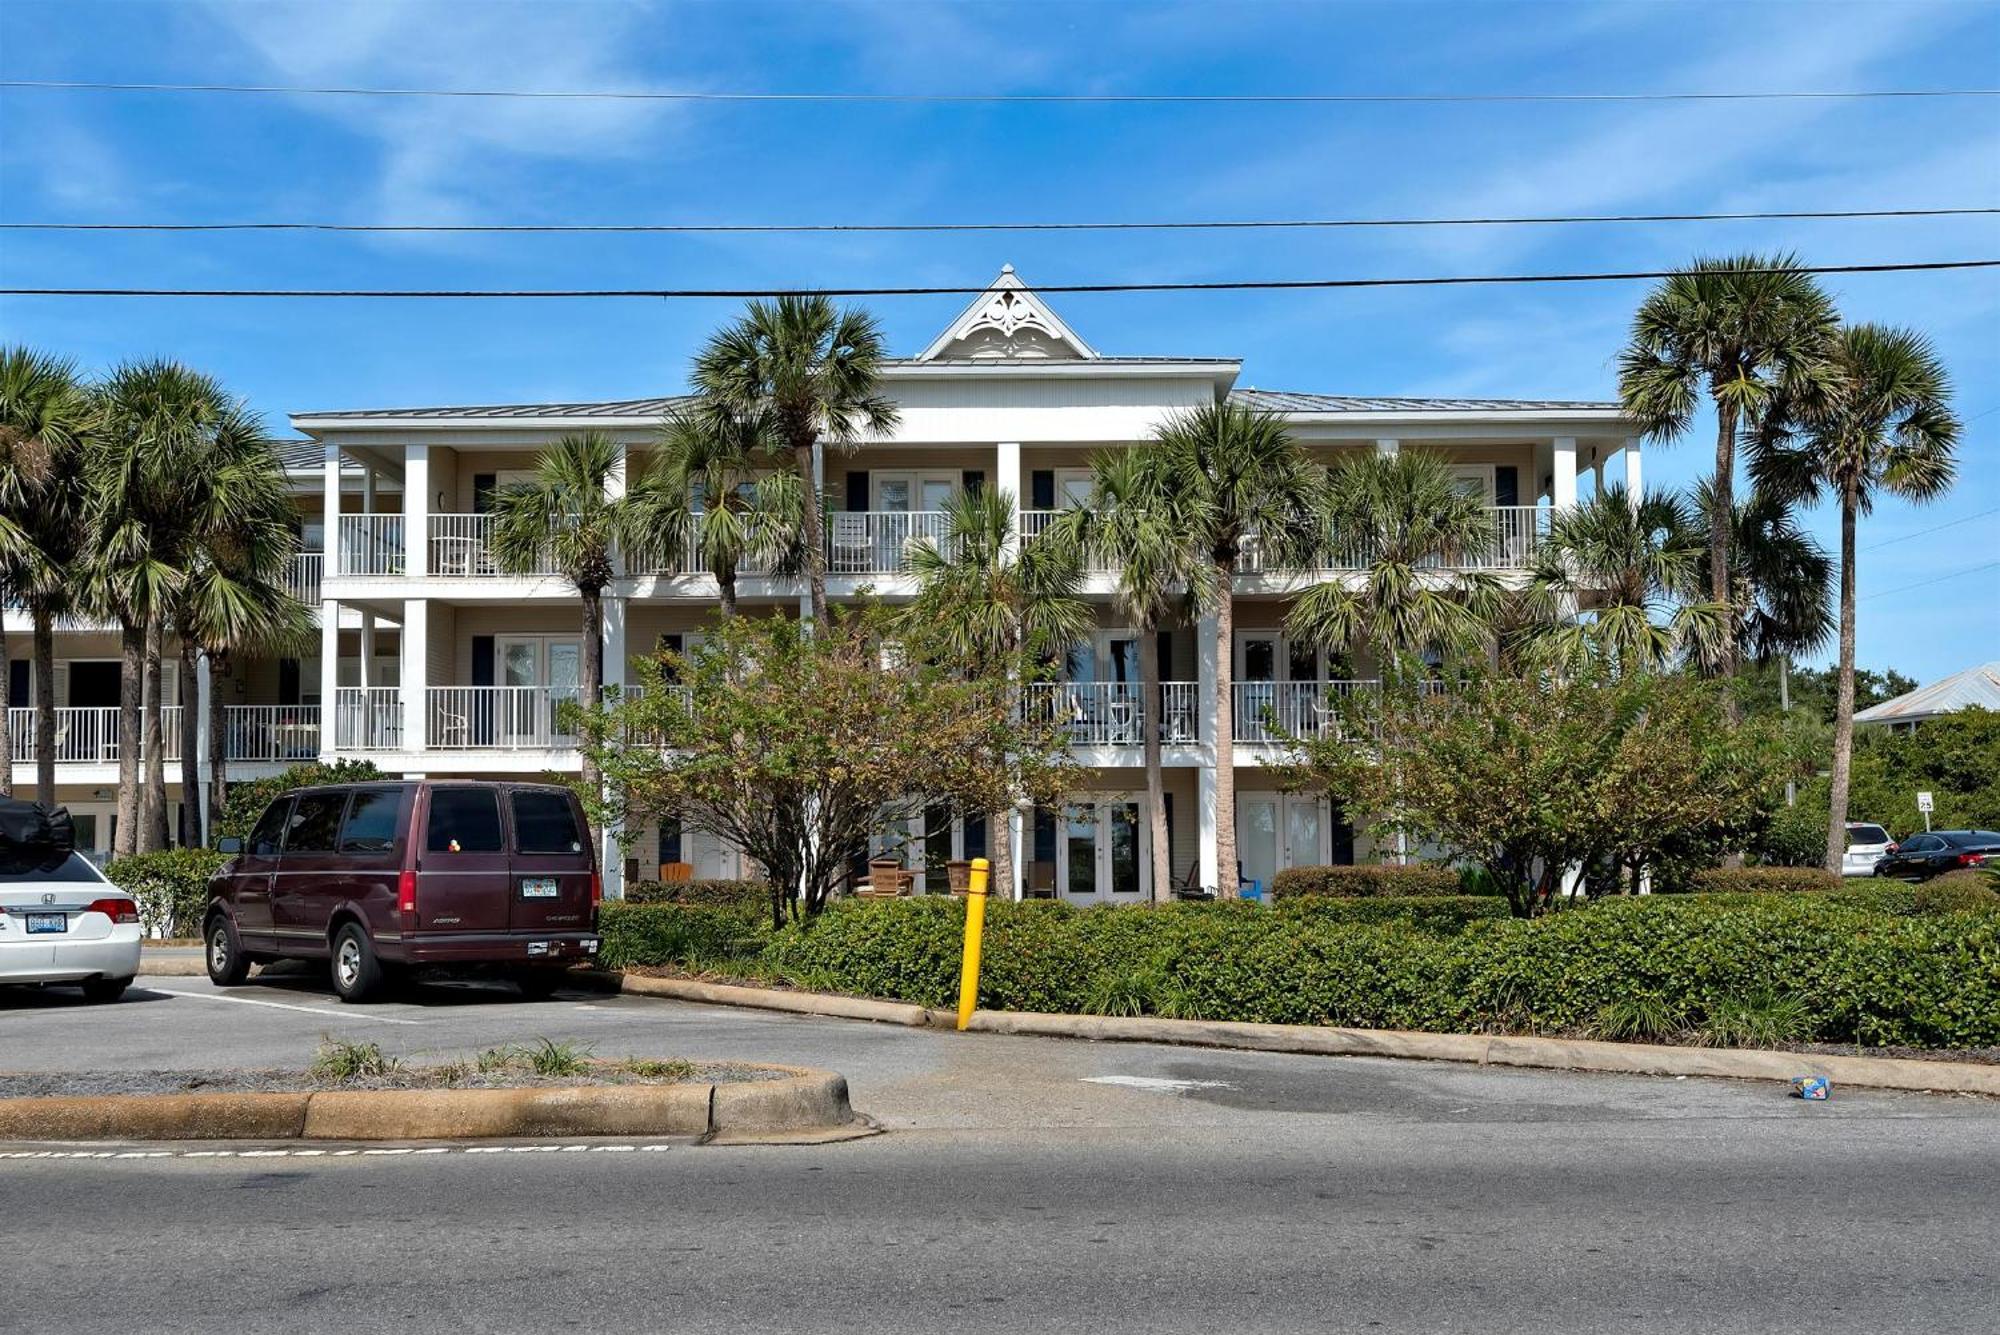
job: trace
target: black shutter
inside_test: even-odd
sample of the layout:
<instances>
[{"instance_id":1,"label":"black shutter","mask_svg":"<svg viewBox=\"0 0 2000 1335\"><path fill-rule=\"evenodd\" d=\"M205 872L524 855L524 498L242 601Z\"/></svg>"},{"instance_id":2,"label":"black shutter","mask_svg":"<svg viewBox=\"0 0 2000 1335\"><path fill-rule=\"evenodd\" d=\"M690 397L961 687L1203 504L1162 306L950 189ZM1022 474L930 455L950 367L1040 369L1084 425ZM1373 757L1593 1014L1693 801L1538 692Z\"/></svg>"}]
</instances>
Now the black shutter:
<instances>
[{"instance_id":1,"label":"black shutter","mask_svg":"<svg viewBox=\"0 0 2000 1335\"><path fill-rule=\"evenodd\" d=\"M1514 466L1497 466L1495 472L1495 504L1499 506L1511 506L1519 504L1518 468Z\"/></svg>"},{"instance_id":2,"label":"black shutter","mask_svg":"<svg viewBox=\"0 0 2000 1335\"><path fill-rule=\"evenodd\" d=\"M1165 819L1168 835L1168 855L1169 875L1173 876L1172 857L1174 815L1173 800L1173 793L1164 791L1162 795ZM1168 892L1170 896L1173 888L1170 886Z\"/></svg>"},{"instance_id":3,"label":"black shutter","mask_svg":"<svg viewBox=\"0 0 2000 1335\"><path fill-rule=\"evenodd\" d=\"M658 861L662 864L680 862L684 860L682 856L682 829L679 819L668 818L661 821L659 831ZM655 874L659 874L656 867Z\"/></svg>"},{"instance_id":4,"label":"black shutter","mask_svg":"<svg viewBox=\"0 0 2000 1335\"><path fill-rule=\"evenodd\" d=\"M870 507L869 474L867 470L849 470L846 475L846 509L851 512L867 511Z\"/></svg>"},{"instance_id":5,"label":"black shutter","mask_svg":"<svg viewBox=\"0 0 2000 1335\"><path fill-rule=\"evenodd\" d=\"M475 513L483 514L491 511L494 496L497 490L497 473L475 473L473 477L473 508Z\"/></svg>"},{"instance_id":6,"label":"black shutter","mask_svg":"<svg viewBox=\"0 0 2000 1335\"><path fill-rule=\"evenodd\" d=\"M962 470L962 490L970 494L978 494L983 490L985 475L983 470Z\"/></svg>"},{"instance_id":7,"label":"black shutter","mask_svg":"<svg viewBox=\"0 0 2000 1335\"><path fill-rule=\"evenodd\" d=\"M1038 470L1031 470L1031 500L1030 509L1051 510L1055 508L1055 476L1053 470Z\"/></svg>"},{"instance_id":8,"label":"black shutter","mask_svg":"<svg viewBox=\"0 0 2000 1335\"><path fill-rule=\"evenodd\" d=\"M1331 852L1330 861L1332 865L1345 866L1354 864L1354 849L1355 831L1341 804L1335 801L1331 806Z\"/></svg>"},{"instance_id":9,"label":"black shutter","mask_svg":"<svg viewBox=\"0 0 2000 1335\"><path fill-rule=\"evenodd\" d=\"M478 687L492 687L495 683L495 637L490 635L474 635L471 640L471 685ZM477 692L471 696L473 717L468 720L470 734L476 744L490 745L495 737L495 695Z\"/></svg>"},{"instance_id":10,"label":"black shutter","mask_svg":"<svg viewBox=\"0 0 2000 1335\"><path fill-rule=\"evenodd\" d=\"M9 661L9 704L14 707L30 707L31 683L31 661L26 659L14 659Z\"/></svg>"},{"instance_id":11,"label":"black shutter","mask_svg":"<svg viewBox=\"0 0 2000 1335\"><path fill-rule=\"evenodd\" d=\"M471 686L491 686L495 684L495 637L491 635L474 635L471 640Z\"/></svg>"},{"instance_id":12,"label":"black shutter","mask_svg":"<svg viewBox=\"0 0 2000 1335\"><path fill-rule=\"evenodd\" d=\"M300 681L300 661L295 658L280 658L278 662L278 691L280 704L295 705L302 703Z\"/></svg>"},{"instance_id":13,"label":"black shutter","mask_svg":"<svg viewBox=\"0 0 2000 1335\"><path fill-rule=\"evenodd\" d=\"M1162 683L1176 680L1173 664L1172 648L1173 638L1170 631L1162 630L1157 633L1158 655L1160 679Z\"/></svg>"}]
</instances>

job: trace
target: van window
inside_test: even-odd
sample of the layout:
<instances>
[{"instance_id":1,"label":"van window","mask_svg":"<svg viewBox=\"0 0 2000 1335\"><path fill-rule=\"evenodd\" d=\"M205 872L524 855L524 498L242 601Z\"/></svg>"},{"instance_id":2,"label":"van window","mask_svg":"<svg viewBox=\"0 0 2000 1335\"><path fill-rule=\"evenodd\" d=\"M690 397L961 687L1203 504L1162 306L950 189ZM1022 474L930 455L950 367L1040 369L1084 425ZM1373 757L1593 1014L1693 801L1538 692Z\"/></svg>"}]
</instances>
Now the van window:
<instances>
[{"instance_id":1,"label":"van window","mask_svg":"<svg viewBox=\"0 0 2000 1335\"><path fill-rule=\"evenodd\" d=\"M497 795L491 788L433 788L430 799L427 852L489 853L503 850Z\"/></svg>"},{"instance_id":2,"label":"van window","mask_svg":"<svg viewBox=\"0 0 2000 1335\"><path fill-rule=\"evenodd\" d=\"M348 795L345 791L302 794L297 800L285 838L285 852L332 852L336 846L336 836Z\"/></svg>"},{"instance_id":3,"label":"van window","mask_svg":"<svg viewBox=\"0 0 2000 1335\"><path fill-rule=\"evenodd\" d=\"M583 843L569 796L561 793L517 791L512 796L516 851L523 853L575 853L583 851Z\"/></svg>"},{"instance_id":4,"label":"van window","mask_svg":"<svg viewBox=\"0 0 2000 1335\"><path fill-rule=\"evenodd\" d=\"M287 795L275 801L266 809L254 828L247 845L247 852L262 855L275 855L280 852L284 830L290 811L293 799Z\"/></svg>"},{"instance_id":5,"label":"van window","mask_svg":"<svg viewBox=\"0 0 2000 1335\"><path fill-rule=\"evenodd\" d=\"M402 794L399 789L363 789L355 793L342 829L339 848L341 852L355 853L388 851L393 847Z\"/></svg>"}]
</instances>

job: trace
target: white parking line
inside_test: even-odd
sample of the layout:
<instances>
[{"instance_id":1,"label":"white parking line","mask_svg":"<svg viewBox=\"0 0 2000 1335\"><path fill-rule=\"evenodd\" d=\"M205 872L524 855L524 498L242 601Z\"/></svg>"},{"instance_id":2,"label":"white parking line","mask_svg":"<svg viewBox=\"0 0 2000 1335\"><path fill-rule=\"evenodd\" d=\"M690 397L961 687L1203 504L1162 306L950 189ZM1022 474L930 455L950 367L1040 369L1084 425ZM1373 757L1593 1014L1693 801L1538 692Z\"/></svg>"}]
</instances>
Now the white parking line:
<instances>
[{"instance_id":1,"label":"white parking line","mask_svg":"<svg viewBox=\"0 0 2000 1335\"><path fill-rule=\"evenodd\" d=\"M424 1025L425 1021L386 1016L348 1008L315 1007L244 997L211 993L190 993L162 987L150 987L149 990L181 998L207 1000L268 1007L311 1014L333 1019L418 1026Z\"/></svg>"}]
</instances>

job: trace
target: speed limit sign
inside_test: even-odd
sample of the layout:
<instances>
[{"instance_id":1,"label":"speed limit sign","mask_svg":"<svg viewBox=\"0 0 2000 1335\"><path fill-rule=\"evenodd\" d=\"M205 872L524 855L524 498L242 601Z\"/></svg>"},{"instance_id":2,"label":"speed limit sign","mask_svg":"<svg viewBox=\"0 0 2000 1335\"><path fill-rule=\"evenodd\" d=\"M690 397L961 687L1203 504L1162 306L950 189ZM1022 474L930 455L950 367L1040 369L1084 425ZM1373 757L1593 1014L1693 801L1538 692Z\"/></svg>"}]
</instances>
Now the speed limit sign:
<instances>
[{"instance_id":1,"label":"speed limit sign","mask_svg":"<svg viewBox=\"0 0 2000 1335\"><path fill-rule=\"evenodd\" d=\"M1930 814L1933 810L1933 794L1928 791L1920 791L1917 795L1917 806L1920 813Z\"/></svg>"}]
</instances>

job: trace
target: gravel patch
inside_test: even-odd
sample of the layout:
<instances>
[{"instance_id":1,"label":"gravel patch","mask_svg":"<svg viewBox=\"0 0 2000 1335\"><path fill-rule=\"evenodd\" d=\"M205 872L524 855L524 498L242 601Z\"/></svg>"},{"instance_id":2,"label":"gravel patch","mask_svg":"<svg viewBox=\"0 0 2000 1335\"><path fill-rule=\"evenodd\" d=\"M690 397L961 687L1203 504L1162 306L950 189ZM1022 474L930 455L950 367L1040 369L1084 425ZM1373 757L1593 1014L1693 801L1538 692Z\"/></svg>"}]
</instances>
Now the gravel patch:
<instances>
[{"instance_id":1,"label":"gravel patch","mask_svg":"<svg viewBox=\"0 0 2000 1335\"><path fill-rule=\"evenodd\" d=\"M306 1070L182 1070L106 1072L0 1073L0 1098L138 1094L234 1093L433 1089L499 1089L697 1083L732 1083L784 1079L790 1072L740 1063L694 1063L687 1072L662 1076L635 1073L614 1062L602 1062L585 1075L546 1077L515 1069L482 1073L468 1067L407 1067L385 1074L336 1080L317 1078Z\"/></svg>"}]
</instances>

